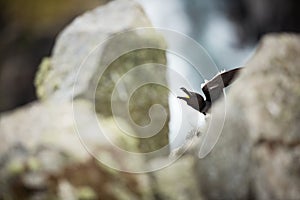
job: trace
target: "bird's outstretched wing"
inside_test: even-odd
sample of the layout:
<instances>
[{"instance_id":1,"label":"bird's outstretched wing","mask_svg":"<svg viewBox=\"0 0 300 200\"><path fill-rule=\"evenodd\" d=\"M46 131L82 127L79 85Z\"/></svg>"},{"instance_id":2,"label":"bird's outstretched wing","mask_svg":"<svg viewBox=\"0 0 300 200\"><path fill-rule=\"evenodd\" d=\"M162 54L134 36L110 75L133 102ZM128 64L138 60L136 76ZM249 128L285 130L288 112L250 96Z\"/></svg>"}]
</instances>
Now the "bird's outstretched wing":
<instances>
[{"instance_id":1,"label":"bird's outstretched wing","mask_svg":"<svg viewBox=\"0 0 300 200\"><path fill-rule=\"evenodd\" d=\"M206 101L212 102L218 99L221 95L223 91L223 88L227 87L228 85L232 83L232 82L238 74L242 68L236 68L231 70L217 74L217 75L207 82L202 86L202 90L204 93L206 97Z\"/></svg>"}]
</instances>

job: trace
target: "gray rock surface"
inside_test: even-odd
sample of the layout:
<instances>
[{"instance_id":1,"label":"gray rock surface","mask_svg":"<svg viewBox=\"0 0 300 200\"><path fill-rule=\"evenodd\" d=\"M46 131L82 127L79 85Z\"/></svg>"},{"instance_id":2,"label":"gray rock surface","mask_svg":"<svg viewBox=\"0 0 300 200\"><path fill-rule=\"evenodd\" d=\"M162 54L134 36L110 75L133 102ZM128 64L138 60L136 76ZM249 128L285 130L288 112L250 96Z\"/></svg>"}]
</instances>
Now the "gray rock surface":
<instances>
[{"instance_id":1,"label":"gray rock surface","mask_svg":"<svg viewBox=\"0 0 300 200\"><path fill-rule=\"evenodd\" d=\"M57 39L50 62L51 68L47 74L43 78L44 82L37 87L41 87L43 92L39 93L39 97L42 99L54 98L58 100L68 100L72 99L73 86L79 69L82 63L87 57L98 45L103 43L114 34L135 28L151 26L150 22L139 5L133 1L123 0L118 0L101 7L99 7L78 17L68 26L61 32ZM79 81L80 88L74 96L79 96L85 94L89 91L90 82L97 70L104 47L104 46L96 50L99 52L92 55L84 65L85 70L80 73L87 73L83 76L79 76Z\"/></svg>"},{"instance_id":2,"label":"gray rock surface","mask_svg":"<svg viewBox=\"0 0 300 200\"><path fill-rule=\"evenodd\" d=\"M188 155L178 160L168 167L157 171L153 173L156 181L155 188L160 196L161 199L176 200L183 200L192 199L199 200L203 199L200 192L197 187L197 180L194 173L196 160L194 156ZM153 162L159 162L159 160L157 161L154 160Z\"/></svg>"},{"instance_id":3,"label":"gray rock surface","mask_svg":"<svg viewBox=\"0 0 300 200\"><path fill-rule=\"evenodd\" d=\"M164 51L165 45L163 37L150 28L151 24L139 4L133 1L125 0L118 0L89 12L79 17L66 28L59 36L55 45L51 58L45 59L42 63L36 79L37 93L40 99L60 102L78 98L88 100L95 104L96 111L104 117L116 117L126 121L132 127L132 135L139 137L145 137L139 140L139 151L146 152L157 150L168 144L168 90L163 87L167 85L166 76L166 59ZM144 66L142 73L130 71L140 66ZM124 81L120 82L121 77L125 77ZM153 106L158 103L161 107ZM144 81L148 85L143 85Z\"/></svg>"},{"instance_id":4,"label":"gray rock surface","mask_svg":"<svg viewBox=\"0 0 300 200\"><path fill-rule=\"evenodd\" d=\"M95 160L84 147L76 132L71 103L67 102L60 104L49 102L40 103L36 102L22 109L3 115L0 121L0 135L2 143L0 147L0 199L64 199L65 196L75 196L75 199L151 199L151 187L148 175L142 175L126 174L112 169ZM111 146L111 144L102 142L104 138L89 138L89 135L82 135L86 137L84 141L91 143L86 145L91 148L95 148L93 152L105 153L110 157L114 157ZM88 102L80 100L73 103L80 109L86 132L94 132L97 130L92 130L89 118L93 116L92 107ZM118 136L121 134L112 129L110 134L116 134L116 144L123 145L130 145L134 149L133 143L127 143ZM126 157L115 159L116 164L123 165L129 162ZM137 164L141 161L135 160L134 163Z\"/></svg>"},{"instance_id":5,"label":"gray rock surface","mask_svg":"<svg viewBox=\"0 0 300 200\"><path fill-rule=\"evenodd\" d=\"M183 157L168 167L146 174L133 174L116 171L98 162L84 147L82 140L89 148L89 152L105 155L108 160L113 160L117 166L125 167L140 166L160 166L168 161L167 157L133 160L128 157L118 155L103 136L94 137L95 130L91 120L94 116L103 123L113 142L119 146L133 152L146 152L161 146L167 142L167 127L154 139L147 142L125 136L113 124L115 119L107 108L110 106L106 97L111 96L115 78L127 72L134 66L152 62L164 64L166 60L163 52L150 50L142 51L138 50L122 55L118 60L112 60L132 43L131 49L147 41L146 46L164 45L159 36L147 31L122 36L100 48L88 63L79 79L74 101L72 101L73 83L80 62L93 46L95 38L102 39L117 32L149 23L139 6L132 1L119 0L86 14L75 21L60 35L52 57L44 60L36 79L37 89L41 99L37 102L12 112L1 114L0 122L0 199L146 199L299 199L300 195L300 134L300 104L300 73L299 69L300 57L300 36L291 34L271 35L265 38L255 54L227 94L226 103L227 114L222 134L212 152L202 160L196 156L201 138L191 135L188 141L198 140ZM151 86L152 88L142 89L133 95L134 105L129 103L133 120L145 126L148 121L134 110L147 110L158 99L159 104L166 108L167 93L159 87ZM147 79L155 76L158 82L164 82L164 71L156 74L146 68L146 76L136 80ZM120 94L116 99L116 107L121 109L125 102ZM214 120L221 121L223 113L218 112L218 103L215 108ZM96 75L109 64L112 70L104 71L103 81ZM91 94L91 86L96 87L95 112ZM124 18L124 22L109 24L108 19L119 21ZM119 116L125 124L127 116L119 112ZM83 133L79 140L76 129ZM131 84L136 81L130 78L127 83ZM121 51L110 51L119 46ZM138 98L140 93L148 98ZM139 128L131 127L137 134ZM104 12L109 17L103 20ZM154 114L152 119L161 119ZM74 121L74 107L77 113ZM125 40L124 49L120 47ZM122 91L131 91L126 87ZM75 122L80 121L80 126Z\"/></svg>"},{"instance_id":6,"label":"gray rock surface","mask_svg":"<svg viewBox=\"0 0 300 200\"><path fill-rule=\"evenodd\" d=\"M153 199L155 195L148 175L127 174L112 169L95 160L82 143L84 141L91 152L102 155L124 170L128 166L144 164L139 159L131 160L125 156L118 156L111 145L102 135L95 137L97 131L90 118L98 117L116 146L135 152L140 152L142 148L139 141L122 133L113 125L114 119L111 115L95 114L91 86L97 86L98 72L105 69L103 65L116 56L106 52L114 52L112 47L121 41L111 42L100 48L91 56L81 72L77 84L78 88L73 99L72 98L74 80L82 61L94 47L107 38L122 31L151 25L140 6L133 1L119 0L102 7L98 8L79 17L61 33L57 40L52 56L43 60L35 82L40 100L15 111L1 114L0 123L0 138L3 143L0 147L0 199ZM141 43L148 41L149 46L163 45L162 38L152 32L138 32L139 36L132 34L125 38L124 49L135 40ZM136 55L132 55L126 58L128 63L133 58L140 63L153 61L162 64L166 63L165 54L161 51L141 51ZM153 88L151 92L156 95L150 102L144 99L138 105L153 103L157 97L163 99L162 105L167 109L167 92L163 89L158 95ZM167 134L168 128L166 123L163 134L159 134L155 140L151 140L151 145L155 147L168 143ZM111 83L110 77L124 72L139 63L134 62L125 66L119 65L116 71L111 70L107 77L107 83ZM74 107L78 113L76 120L80 121L82 126L78 126L74 120ZM165 81L165 71L155 76ZM108 89L109 94L105 94L106 99L113 92ZM98 107L111 107L107 104L102 104ZM81 131L80 139L77 134L76 129ZM149 150L151 146L144 149ZM128 37L132 39L127 41Z\"/></svg>"},{"instance_id":7,"label":"gray rock surface","mask_svg":"<svg viewBox=\"0 0 300 200\"><path fill-rule=\"evenodd\" d=\"M199 187L207 199L299 199L300 193L299 155L300 151L300 127L299 123L300 117L300 94L299 90L300 80L299 64L300 60L300 39L299 35L286 34L282 35L269 35L263 39L255 55L246 66L240 77L232 86L226 98L226 107L227 115L222 134L212 152L205 158L198 161L198 173ZM215 114L216 120L221 120L222 113Z\"/></svg>"}]
</instances>

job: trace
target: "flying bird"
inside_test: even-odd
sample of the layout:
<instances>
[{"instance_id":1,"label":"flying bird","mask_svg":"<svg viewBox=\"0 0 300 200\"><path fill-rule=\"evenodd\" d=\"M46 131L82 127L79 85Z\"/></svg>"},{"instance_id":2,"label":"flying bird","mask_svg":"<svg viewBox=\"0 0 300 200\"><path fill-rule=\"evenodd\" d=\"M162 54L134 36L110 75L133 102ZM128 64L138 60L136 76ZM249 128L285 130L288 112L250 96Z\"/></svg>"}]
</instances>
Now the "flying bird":
<instances>
[{"instance_id":1,"label":"flying bird","mask_svg":"<svg viewBox=\"0 0 300 200\"><path fill-rule=\"evenodd\" d=\"M242 68L236 68L231 70L223 72L222 72L218 74L210 80L202 84L202 90L204 94L206 99L204 101L204 99L200 94L193 92L189 91L185 88L184 87L180 88L183 92L187 94L187 97L182 97L178 96L177 98L184 100L190 106L196 110L204 114L205 115L209 110L214 102L220 98L222 94L224 88L231 84L233 80L237 77Z\"/></svg>"}]
</instances>

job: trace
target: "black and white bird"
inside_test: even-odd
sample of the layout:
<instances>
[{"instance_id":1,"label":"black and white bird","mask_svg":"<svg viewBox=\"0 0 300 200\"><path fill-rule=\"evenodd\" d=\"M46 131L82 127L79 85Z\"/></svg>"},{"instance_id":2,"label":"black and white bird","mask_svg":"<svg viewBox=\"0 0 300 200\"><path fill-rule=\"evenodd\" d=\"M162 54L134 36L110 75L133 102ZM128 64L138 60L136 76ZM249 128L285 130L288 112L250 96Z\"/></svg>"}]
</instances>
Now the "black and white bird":
<instances>
[{"instance_id":1,"label":"black and white bird","mask_svg":"<svg viewBox=\"0 0 300 200\"><path fill-rule=\"evenodd\" d=\"M210 80L204 83L201 87L206 99L203 98L200 94L193 92L189 91L185 88L184 87L180 88L183 92L187 94L187 97L183 97L179 96L177 98L184 100L190 106L196 110L206 115L209 110L214 102L219 99L222 95L223 89L232 83L233 80L235 79L242 68L236 68L231 70L223 72L222 72L218 74Z\"/></svg>"},{"instance_id":2,"label":"black and white bird","mask_svg":"<svg viewBox=\"0 0 300 200\"><path fill-rule=\"evenodd\" d=\"M185 101L193 109L185 108L184 116L188 118L188 122L192 128L187 134L179 147L173 149L169 157L174 157L182 154L189 148L191 144L197 146L201 140L200 135L207 133L209 126L211 118L210 109L214 104L222 95L223 89L232 83L238 75L242 68L236 68L231 70L222 72L214 76L211 80L207 81L201 85L202 90L204 94L205 98L198 93L189 91L185 87L180 88L183 92L187 94L187 97L176 96L178 98Z\"/></svg>"}]
</instances>

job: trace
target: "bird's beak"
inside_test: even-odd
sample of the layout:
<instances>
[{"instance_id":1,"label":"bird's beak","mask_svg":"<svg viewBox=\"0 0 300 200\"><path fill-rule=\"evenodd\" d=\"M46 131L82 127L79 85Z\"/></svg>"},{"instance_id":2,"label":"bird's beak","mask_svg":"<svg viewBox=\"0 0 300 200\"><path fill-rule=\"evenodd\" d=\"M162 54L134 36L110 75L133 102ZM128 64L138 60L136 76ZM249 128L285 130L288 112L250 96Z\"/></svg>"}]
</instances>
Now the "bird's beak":
<instances>
[{"instance_id":1,"label":"bird's beak","mask_svg":"<svg viewBox=\"0 0 300 200\"><path fill-rule=\"evenodd\" d=\"M177 96L178 99L181 99L185 101L188 101L189 97L183 97Z\"/></svg>"},{"instance_id":2,"label":"bird's beak","mask_svg":"<svg viewBox=\"0 0 300 200\"><path fill-rule=\"evenodd\" d=\"M185 93L189 96L188 97L192 96L192 95L186 88L182 87L180 89Z\"/></svg>"},{"instance_id":3,"label":"bird's beak","mask_svg":"<svg viewBox=\"0 0 300 200\"><path fill-rule=\"evenodd\" d=\"M187 97L183 97L177 96L177 98L187 101L189 99L190 99L191 94L188 90L183 87L181 88L180 88L183 92L187 94Z\"/></svg>"}]
</instances>

